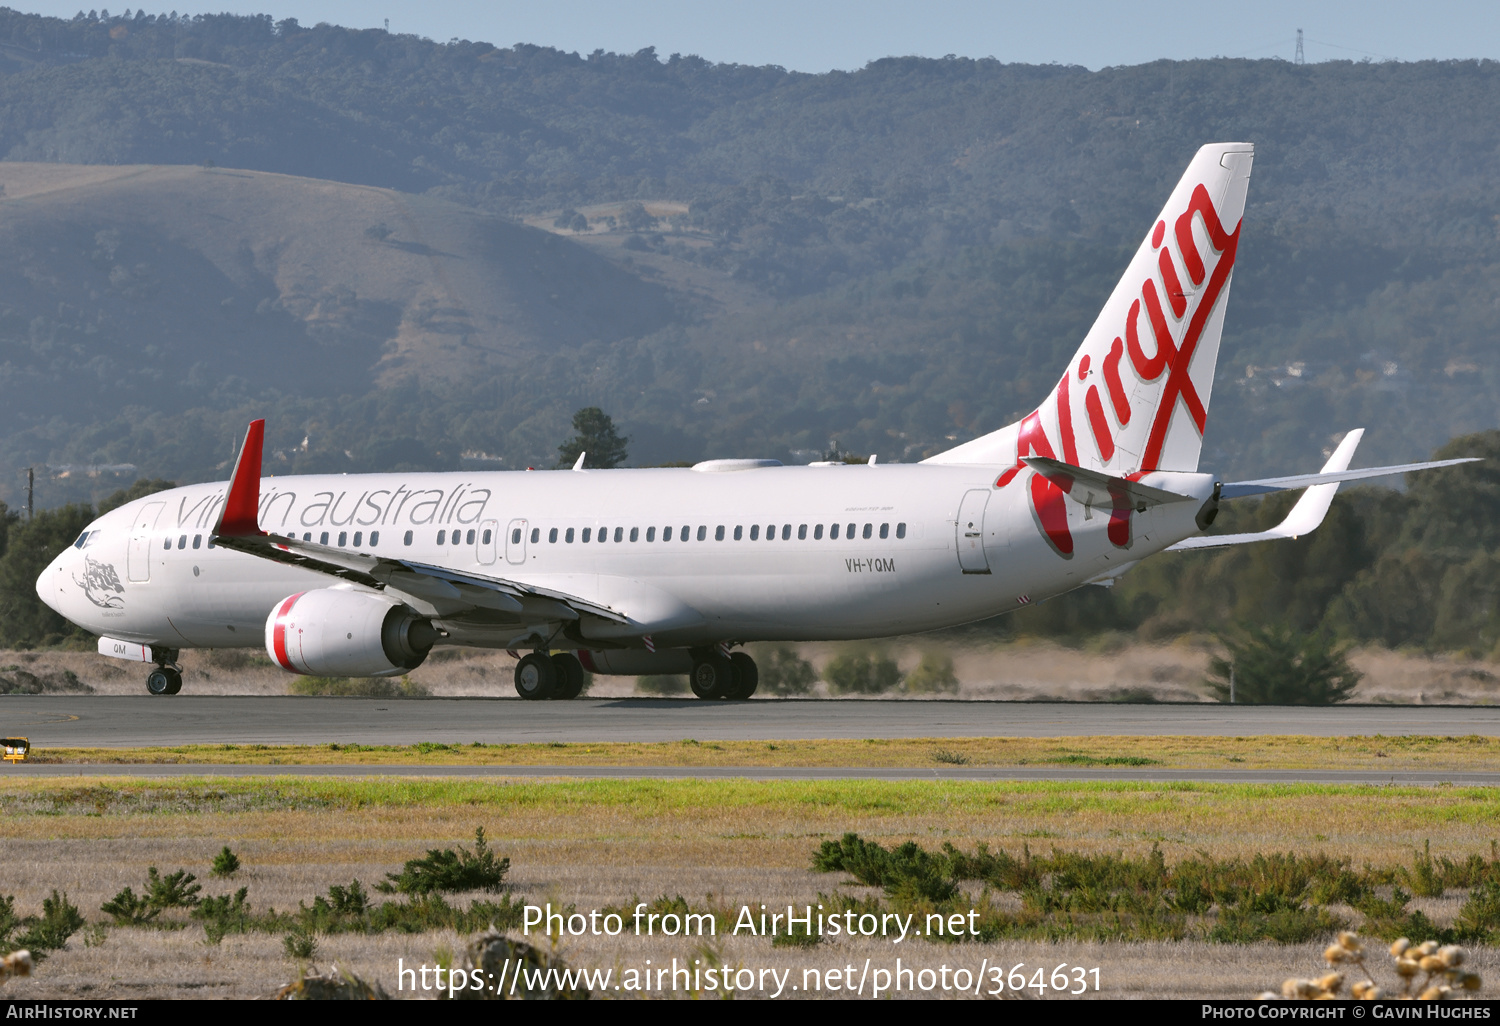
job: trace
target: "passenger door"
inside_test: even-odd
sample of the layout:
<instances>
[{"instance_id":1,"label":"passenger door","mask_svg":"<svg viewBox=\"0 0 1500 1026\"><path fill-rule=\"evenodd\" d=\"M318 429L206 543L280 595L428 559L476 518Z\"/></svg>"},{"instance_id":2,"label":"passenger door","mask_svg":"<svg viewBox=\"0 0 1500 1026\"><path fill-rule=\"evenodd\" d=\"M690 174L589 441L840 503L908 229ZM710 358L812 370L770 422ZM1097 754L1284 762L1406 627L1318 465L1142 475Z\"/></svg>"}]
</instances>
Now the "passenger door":
<instances>
[{"instance_id":1,"label":"passenger door","mask_svg":"<svg viewBox=\"0 0 1500 1026\"><path fill-rule=\"evenodd\" d=\"M524 519L518 519L510 522L507 532L506 543L506 557L508 562L512 564L523 564L526 560L526 537L528 521Z\"/></svg>"},{"instance_id":2,"label":"passenger door","mask_svg":"<svg viewBox=\"0 0 1500 1026\"><path fill-rule=\"evenodd\" d=\"M478 563L485 565L491 565L495 563L497 557L498 529L498 520L485 520L480 525L476 555Z\"/></svg>"},{"instance_id":3,"label":"passenger door","mask_svg":"<svg viewBox=\"0 0 1500 1026\"><path fill-rule=\"evenodd\" d=\"M137 514L131 533L127 555L127 577L132 582L146 582L150 579L151 536L157 519L165 505L165 502L154 502L145 505Z\"/></svg>"},{"instance_id":4,"label":"passenger door","mask_svg":"<svg viewBox=\"0 0 1500 1026\"><path fill-rule=\"evenodd\" d=\"M984 548L984 516L990 492L987 488L967 491L961 503L956 529L958 556L962 572L966 574L989 574L990 570Z\"/></svg>"}]
</instances>

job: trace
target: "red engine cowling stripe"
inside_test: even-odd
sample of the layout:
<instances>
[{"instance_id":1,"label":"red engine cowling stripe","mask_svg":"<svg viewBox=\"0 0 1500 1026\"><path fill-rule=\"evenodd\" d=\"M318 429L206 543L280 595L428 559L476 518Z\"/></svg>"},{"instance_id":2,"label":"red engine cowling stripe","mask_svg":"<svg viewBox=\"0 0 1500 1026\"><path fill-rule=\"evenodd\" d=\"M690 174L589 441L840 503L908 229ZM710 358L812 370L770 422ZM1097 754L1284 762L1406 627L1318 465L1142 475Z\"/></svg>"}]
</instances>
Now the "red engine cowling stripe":
<instances>
[{"instance_id":1,"label":"red engine cowling stripe","mask_svg":"<svg viewBox=\"0 0 1500 1026\"><path fill-rule=\"evenodd\" d=\"M301 672L291 661L286 642L286 619L295 603L304 593L298 593L285 600L277 611L273 632L273 656L284 669L294 672Z\"/></svg>"}]
</instances>

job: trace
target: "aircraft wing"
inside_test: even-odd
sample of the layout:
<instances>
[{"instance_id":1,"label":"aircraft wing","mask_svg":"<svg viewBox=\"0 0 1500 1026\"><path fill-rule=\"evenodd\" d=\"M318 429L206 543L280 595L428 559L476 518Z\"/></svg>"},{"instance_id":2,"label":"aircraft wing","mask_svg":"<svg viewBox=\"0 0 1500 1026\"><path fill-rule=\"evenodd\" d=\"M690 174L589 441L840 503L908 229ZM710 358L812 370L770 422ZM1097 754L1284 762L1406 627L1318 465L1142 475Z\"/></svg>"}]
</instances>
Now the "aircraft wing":
<instances>
[{"instance_id":1,"label":"aircraft wing","mask_svg":"<svg viewBox=\"0 0 1500 1026\"><path fill-rule=\"evenodd\" d=\"M1309 533L1322 523L1340 483L1479 461L1479 458L1464 458L1354 470L1347 469L1365 429L1355 429L1347 434L1319 473L1223 484L1219 493L1221 500L1285 490L1307 489L1281 523L1265 531L1224 535L1205 535L1187 539L1169 547L1167 551L1222 547L1266 540L1293 539Z\"/></svg>"},{"instance_id":2,"label":"aircraft wing","mask_svg":"<svg viewBox=\"0 0 1500 1026\"><path fill-rule=\"evenodd\" d=\"M627 617L606 605L571 594L510 579L322 545L265 532L257 525L264 421L256 420L250 425L213 538L214 545L318 573L337 579L410 596L449 615L467 609L485 609L520 622L576 620L584 614L621 624L630 622Z\"/></svg>"}]
</instances>

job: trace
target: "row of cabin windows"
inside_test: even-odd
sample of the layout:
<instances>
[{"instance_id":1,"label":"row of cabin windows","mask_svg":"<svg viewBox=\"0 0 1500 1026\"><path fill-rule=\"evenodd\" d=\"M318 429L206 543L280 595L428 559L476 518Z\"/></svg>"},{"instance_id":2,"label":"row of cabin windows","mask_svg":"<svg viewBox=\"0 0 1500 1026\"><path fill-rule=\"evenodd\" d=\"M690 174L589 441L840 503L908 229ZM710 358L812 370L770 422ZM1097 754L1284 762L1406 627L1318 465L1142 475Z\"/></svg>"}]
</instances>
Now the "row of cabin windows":
<instances>
[{"instance_id":1,"label":"row of cabin windows","mask_svg":"<svg viewBox=\"0 0 1500 1026\"><path fill-rule=\"evenodd\" d=\"M859 537L870 540L877 532L874 524L865 522L861 533L857 523L835 524L828 525L828 538L838 540L843 526L845 539L853 540ZM588 543L594 538L601 543L610 540L610 528L581 528L581 542ZM453 529L451 533L451 545L476 544L476 530ZM783 524L779 526L780 540L791 540L794 525ZM778 535L778 525L770 524L765 527L764 540L775 540ZM685 543L695 534L691 525L683 525L678 536ZM489 545L492 539L492 529L483 529L477 536L480 544ZM337 532L336 543L340 548L350 544L349 532ZM613 541L624 542L627 528L616 526L613 530ZM749 526L749 540L761 540L761 524ZM890 523L880 523L877 536L883 540L890 537ZM364 531L355 531L352 537L352 547L359 548L364 542ZM796 536L800 541L808 538L809 524L796 526ZM821 540L824 536L824 524L812 525L812 539ZM371 531L368 537L369 548L379 547L380 531ZM661 529L661 541L673 541L674 527L668 526ZM575 528L566 528L562 535L563 542L571 544L575 541ZM627 532L630 543L640 541L640 527L630 527ZM719 525L714 528L714 539L721 542L726 538L726 526ZM657 540L657 527L645 528L645 541L649 543ZM435 542L439 545L448 544L449 531L438 530ZM895 538L905 539L907 525L900 521L895 528ZM745 527L738 525L733 528L733 539L737 541L744 539ZM707 540L707 526L699 525L696 529L697 541ZM511 544L521 544L522 529L512 529ZM319 532L318 545L330 544L330 531ZM559 528L550 528L547 542L559 542ZM189 537L185 534L178 537L176 548L187 549ZM200 549L204 535L192 535L191 548ZM532 528L529 539L534 544L540 541L540 528ZM403 545L413 545L414 531L404 532ZM173 548L172 537L164 538L164 550ZM304 532L301 540L312 542L312 532ZM75 544L81 548L88 536L87 531ZM211 549L215 546L211 535L206 546Z\"/></svg>"},{"instance_id":2,"label":"row of cabin windows","mask_svg":"<svg viewBox=\"0 0 1500 1026\"><path fill-rule=\"evenodd\" d=\"M891 524L864 523L862 533L857 523L828 525L828 538L839 540L842 527L845 539L854 540L857 536L869 540L877 534L882 539L890 538ZM683 525L676 536L684 543L695 538L700 542L708 539L707 525ZM610 541L611 529L603 526L596 531L585 526L576 538L583 543ZM794 528L791 524L765 525L764 539L768 541L777 539L791 540ZM756 523L748 528L749 541L762 539L762 526ZM805 540L809 537L809 524L795 525L796 539ZM823 540L825 531L824 524L811 525L812 539ZM626 538L626 527L613 527L613 541L622 543ZM726 526L720 524L714 528L714 541L726 541ZM661 541L670 543L674 536L674 526L661 528ZM732 536L735 541L744 540L746 528L740 524L732 528ZM628 541L640 541L641 530L638 526L628 528ZM574 543L575 528L567 528L562 533L563 543ZM657 541L657 527L645 528L645 542ZM895 525L895 538L904 539L906 535L906 524L902 522ZM548 543L559 542L559 528L551 528L548 533ZM512 544L520 544L520 529L512 529ZM533 544L539 541L540 529L532 529L530 539Z\"/></svg>"}]
</instances>

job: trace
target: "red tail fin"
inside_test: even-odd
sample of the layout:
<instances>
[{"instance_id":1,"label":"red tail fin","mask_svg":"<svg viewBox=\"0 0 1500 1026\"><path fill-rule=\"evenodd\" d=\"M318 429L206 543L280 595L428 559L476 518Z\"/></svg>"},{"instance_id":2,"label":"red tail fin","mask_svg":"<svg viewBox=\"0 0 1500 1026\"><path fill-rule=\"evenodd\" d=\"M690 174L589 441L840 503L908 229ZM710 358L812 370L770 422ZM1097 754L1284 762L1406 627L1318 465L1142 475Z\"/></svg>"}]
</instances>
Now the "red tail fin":
<instances>
[{"instance_id":1,"label":"red tail fin","mask_svg":"<svg viewBox=\"0 0 1500 1026\"><path fill-rule=\"evenodd\" d=\"M257 419L250 423L244 444L236 462L229 490L215 534L233 537L264 536L258 525L258 510L263 448L264 419Z\"/></svg>"}]
</instances>

